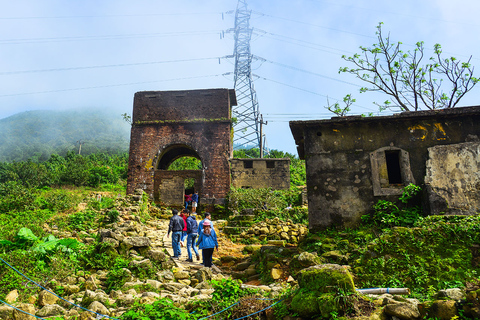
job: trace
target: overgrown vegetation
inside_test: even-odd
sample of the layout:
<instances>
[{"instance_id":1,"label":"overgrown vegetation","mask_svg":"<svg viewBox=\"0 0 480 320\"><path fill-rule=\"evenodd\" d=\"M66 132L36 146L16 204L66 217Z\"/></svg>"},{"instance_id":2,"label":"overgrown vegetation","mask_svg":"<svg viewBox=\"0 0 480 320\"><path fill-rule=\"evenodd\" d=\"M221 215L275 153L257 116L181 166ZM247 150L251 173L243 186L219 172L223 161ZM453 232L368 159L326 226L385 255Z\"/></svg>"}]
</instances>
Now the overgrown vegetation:
<instances>
[{"instance_id":1,"label":"overgrown vegetation","mask_svg":"<svg viewBox=\"0 0 480 320\"><path fill-rule=\"evenodd\" d=\"M141 279L153 279L162 266L159 262L148 269L136 268L131 264L133 257L121 255L107 243L99 243L96 238L89 244L83 244L77 238L81 239L91 232L118 220L121 203L117 197L124 189L123 174L126 170L126 157L102 155L82 156L71 154L64 157L54 155L45 164L29 161L22 163L0 163L0 257L19 269L26 276L61 295L64 289L58 284L73 274L88 275L96 270L106 270L106 292L120 289L133 275ZM418 186L408 185L397 201L379 201L374 207L371 215L365 218L361 227L355 229L339 230L333 229L309 235L299 245L299 250L317 254L321 263L349 264L357 288L376 287L409 287L413 297L429 299L439 289L464 286L467 281L478 282L480 257L477 249L480 245L480 216L423 216L419 208L421 191ZM242 289L238 280L225 280L211 282L215 290L210 304L192 303L182 308L165 298L151 304L134 304L121 319L196 319L215 313L239 301L238 306L225 311L220 318L247 316L249 310L265 305L255 291ZM307 223L308 209L301 204L300 189L293 188L285 191L266 189L232 189L224 210L237 211L247 209L255 211L257 221L278 217L282 220L290 219L296 223ZM20 290L22 299L38 293L38 289L29 285L23 277L2 264L0 268L0 300L13 289ZM288 299L274 307L273 312L278 317L291 315ZM147 200L145 196L136 215L140 221L148 221ZM84 184L74 187L67 184L76 181L71 175L83 176ZM263 272L270 272L272 267L266 263L257 266ZM98 186L93 193L89 183L92 179L98 181ZM140 292L157 290L143 285L136 289ZM290 259L290 251L284 250L287 255L274 263ZM325 316L333 319L341 314L337 312ZM72 172L74 164L80 166ZM291 267L301 267L292 262ZM285 208L292 203L292 209Z\"/></svg>"}]
</instances>

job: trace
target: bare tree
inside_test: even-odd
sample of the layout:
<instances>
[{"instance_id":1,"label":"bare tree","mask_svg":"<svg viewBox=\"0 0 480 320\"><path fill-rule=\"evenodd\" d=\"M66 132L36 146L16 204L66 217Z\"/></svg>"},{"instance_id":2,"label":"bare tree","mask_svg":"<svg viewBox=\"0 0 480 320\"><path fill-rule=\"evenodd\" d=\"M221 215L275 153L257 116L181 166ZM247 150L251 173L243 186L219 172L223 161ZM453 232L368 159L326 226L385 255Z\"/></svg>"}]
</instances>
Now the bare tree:
<instances>
[{"instance_id":1,"label":"bare tree","mask_svg":"<svg viewBox=\"0 0 480 320\"><path fill-rule=\"evenodd\" d=\"M342 56L343 59L354 64L353 68L340 68L339 73L345 72L350 73L369 84L369 86L360 88L360 92L377 91L386 93L391 98L382 103L376 103L382 111L388 108L398 108L403 111L415 111L425 109L431 109L452 108L456 106L463 96L475 86L479 80L473 76L474 67L470 65L471 55L467 62L462 62L453 57L441 58L442 50L440 44L435 44L434 49L435 56L428 59L427 63L421 64L424 57L424 42L417 42L414 51L401 51L401 42L391 42L389 35L385 38L381 28L383 23L379 23L376 34L378 38L378 43L374 44L371 48L361 47L361 54L356 54L351 57Z\"/></svg>"}]
</instances>

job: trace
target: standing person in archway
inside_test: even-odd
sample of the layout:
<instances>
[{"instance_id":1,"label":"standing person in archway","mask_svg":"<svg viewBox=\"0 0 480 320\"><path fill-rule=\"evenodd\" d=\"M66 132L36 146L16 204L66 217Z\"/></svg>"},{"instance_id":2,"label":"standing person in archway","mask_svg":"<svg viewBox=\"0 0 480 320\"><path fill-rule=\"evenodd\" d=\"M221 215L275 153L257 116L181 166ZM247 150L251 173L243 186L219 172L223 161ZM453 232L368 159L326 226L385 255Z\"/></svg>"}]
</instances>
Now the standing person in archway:
<instances>
[{"instance_id":1,"label":"standing person in archway","mask_svg":"<svg viewBox=\"0 0 480 320\"><path fill-rule=\"evenodd\" d=\"M196 211L198 203L199 198L198 193L198 191L194 191L196 192L192 195L192 212L195 213L196 213Z\"/></svg>"},{"instance_id":2,"label":"standing person in archway","mask_svg":"<svg viewBox=\"0 0 480 320\"><path fill-rule=\"evenodd\" d=\"M211 225L210 221L203 221L203 229L198 239L197 244L202 251L202 253L204 260L204 267L212 267L212 258L215 247L218 252L218 243L216 234Z\"/></svg>"},{"instance_id":3,"label":"standing person in archway","mask_svg":"<svg viewBox=\"0 0 480 320\"><path fill-rule=\"evenodd\" d=\"M187 194L185 194L185 209L188 209L188 205L191 203L192 199L191 195Z\"/></svg>"}]
</instances>

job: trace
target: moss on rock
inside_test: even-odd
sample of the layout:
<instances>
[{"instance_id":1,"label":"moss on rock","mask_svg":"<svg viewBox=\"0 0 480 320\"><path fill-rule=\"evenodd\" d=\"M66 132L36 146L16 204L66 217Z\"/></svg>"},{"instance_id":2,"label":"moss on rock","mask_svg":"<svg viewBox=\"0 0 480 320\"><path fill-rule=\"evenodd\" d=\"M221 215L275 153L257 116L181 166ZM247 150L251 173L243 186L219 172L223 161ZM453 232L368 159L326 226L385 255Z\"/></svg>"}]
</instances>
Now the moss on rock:
<instances>
[{"instance_id":1,"label":"moss on rock","mask_svg":"<svg viewBox=\"0 0 480 320\"><path fill-rule=\"evenodd\" d=\"M334 264L324 264L322 265L313 266L300 271L298 279L300 288L304 288L307 290L323 293L330 292L337 292L340 290L346 293L355 293L355 288L352 275L347 269L342 266Z\"/></svg>"}]
</instances>

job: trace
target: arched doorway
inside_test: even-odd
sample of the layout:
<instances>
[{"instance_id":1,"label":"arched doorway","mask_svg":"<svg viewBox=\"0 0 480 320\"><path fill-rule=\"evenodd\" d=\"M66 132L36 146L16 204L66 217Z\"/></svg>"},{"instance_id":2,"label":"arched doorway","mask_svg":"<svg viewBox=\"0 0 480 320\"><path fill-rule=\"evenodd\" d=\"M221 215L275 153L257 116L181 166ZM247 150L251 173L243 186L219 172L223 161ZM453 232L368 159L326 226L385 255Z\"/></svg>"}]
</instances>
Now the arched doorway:
<instances>
[{"instance_id":1,"label":"arched doorway","mask_svg":"<svg viewBox=\"0 0 480 320\"><path fill-rule=\"evenodd\" d=\"M185 194L193 194L195 191L202 192L204 172L201 158L195 150L187 145L183 144L175 144L169 146L162 151L158 159L154 180L155 188L154 197L155 201L163 203L170 206L183 206L184 202Z\"/></svg>"}]
</instances>

